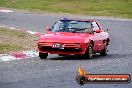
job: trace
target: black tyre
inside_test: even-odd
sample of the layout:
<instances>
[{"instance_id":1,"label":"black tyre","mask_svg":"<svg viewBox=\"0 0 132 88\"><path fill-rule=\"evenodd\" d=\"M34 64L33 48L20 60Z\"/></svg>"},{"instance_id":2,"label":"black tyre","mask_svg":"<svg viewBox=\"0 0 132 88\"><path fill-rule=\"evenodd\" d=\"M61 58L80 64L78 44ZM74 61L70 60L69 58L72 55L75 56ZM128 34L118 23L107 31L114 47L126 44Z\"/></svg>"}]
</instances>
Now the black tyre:
<instances>
[{"instance_id":1,"label":"black tyre","mask_svg":"<svg viewBox=\"0 0 132 88\"><path fill-rule=\"evenodd\" d=\"M106 56L108 51L108 46L106 42L104 49L103 48L102 52L100 52L101 57L102 56Z\"/></svg>"},{"instance_id":2,"label":"black tyre","mask_svg":"<svg viewBox=\"0 0 132 88\"><path fill-rule=\"evenodd\" d=\"M91 59L93 55L93 48L92 44L90 44L87 49L84 55L85 58Z\"/></svg>"},{"instance_id":3,"label":"black tyre","mask_svg":"<svg viewBox=\"0 0 132 88\"><path fill-rule=\"evenodd\" d=\"M40 53L39 51L39 55L40 59L46 59L48 55L48 53Z\"/></svg>"}]
</instances>

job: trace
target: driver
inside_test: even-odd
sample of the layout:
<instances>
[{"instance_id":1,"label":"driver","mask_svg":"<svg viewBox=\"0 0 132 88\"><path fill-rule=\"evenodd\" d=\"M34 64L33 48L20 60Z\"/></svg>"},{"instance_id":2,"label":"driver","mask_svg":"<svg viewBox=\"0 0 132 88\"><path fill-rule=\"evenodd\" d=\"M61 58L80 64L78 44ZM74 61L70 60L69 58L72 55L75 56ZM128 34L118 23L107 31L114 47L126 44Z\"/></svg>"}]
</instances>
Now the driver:
<instances>
[{"instance_id":1,"label":"driver","mask_svg":"<svg viewBox=\"0 0 132 88\"><path fill-rule=\"evenodd\" d=\"M84 31L85 32L91 34L93 33L93 30L91 22L90 25L89 23Z\"/></svg>"},{"instance_id":2,"label":"driver","mask_svg":"<svg viewBox=\"0 0 132 88\"><path fill-rule=\"evenodd\" d=\"M68 28L69 24L69 22L64 21L63 23L62 21L61 28L62 29L64 29Z\"/></svg>"}]
</instances>

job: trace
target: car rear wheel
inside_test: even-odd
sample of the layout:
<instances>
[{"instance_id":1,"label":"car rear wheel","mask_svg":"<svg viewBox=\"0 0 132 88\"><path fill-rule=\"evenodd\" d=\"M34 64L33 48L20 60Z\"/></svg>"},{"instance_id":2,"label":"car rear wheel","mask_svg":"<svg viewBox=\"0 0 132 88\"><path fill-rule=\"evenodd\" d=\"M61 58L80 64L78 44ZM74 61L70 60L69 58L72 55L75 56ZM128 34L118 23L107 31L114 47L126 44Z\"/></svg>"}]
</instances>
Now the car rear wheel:
<instances>
[{"instance_id":1,"label":"car rear wheel","mask_svg":"<svg viewBox=\"0 0 132 88\"><path fill-rule=\"evenodd\" d=\"M108 48L108 44L106 43L104 48L100 53L101 56L106 56L107 54Z\"/></svg>"},{"instance_id":2,"label":"car rear wheel","mask_svg":"<svg viewBox=\"0 0 132 88\"><path fill-rule=\"evenodd\" d=\"M39 51L39 55L40 59L46 59L48 55L48 53L40 53Z\"/></svg>"},{"instance_id":3,"label":"car rear wheel","mask_svg":"<svg viewBox=\"0 0 132 88\"><path fill-rule=\"evenodd\" d=\"M93 55L93 49L92 44L90 44L87 49L84 55L85 58L91 59Z\"/></svg>"}]
</instances>

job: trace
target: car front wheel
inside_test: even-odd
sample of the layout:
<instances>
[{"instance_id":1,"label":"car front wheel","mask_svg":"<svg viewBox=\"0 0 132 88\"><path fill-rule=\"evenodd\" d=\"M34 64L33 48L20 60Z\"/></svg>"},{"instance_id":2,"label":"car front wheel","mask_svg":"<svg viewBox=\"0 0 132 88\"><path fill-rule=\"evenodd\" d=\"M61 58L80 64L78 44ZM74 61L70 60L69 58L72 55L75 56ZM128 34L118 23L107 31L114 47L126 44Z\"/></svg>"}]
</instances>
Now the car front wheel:
<instances>
[{"instance_id":1,"label":"car front wheel","mask_svg":"<svg viewBox=\"0 0 132 88\"><path fill-rule=\"evenodd\" d=\"M85 58L87 58L91 59L93 55L93 49L92 44L90 44L87 49L84 55Z\"/></svg>"},{"instance_id":2,"label":"car front wheel","mask_svg":"<svg viewBox=\"0 0 132 88\"><path fill-rule=\"evenodd\" d=\"M42 59L46 59L48 55L48 53L40 53L39 51L39 57Z\"/></svg>"}]
</instances>

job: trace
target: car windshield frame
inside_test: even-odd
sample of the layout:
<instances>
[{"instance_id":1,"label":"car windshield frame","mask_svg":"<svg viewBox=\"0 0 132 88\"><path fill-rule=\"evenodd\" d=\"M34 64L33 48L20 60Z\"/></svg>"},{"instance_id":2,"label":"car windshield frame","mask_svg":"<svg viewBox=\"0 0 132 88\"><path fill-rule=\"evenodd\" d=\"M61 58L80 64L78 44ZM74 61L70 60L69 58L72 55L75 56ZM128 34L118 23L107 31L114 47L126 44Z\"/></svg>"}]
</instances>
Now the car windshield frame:
<instances>
[{"instance_id":1,"label":"car windshield frame","mask_svg":"<svg viewBox=\"0 0 132 88\"><path fill-rule=\"evenodd\" d=\"M70 20L61 20L57 21L53 26L52 25L51 32L79 32L83 33L84 30L88 28L92 28L92 23L89 21L84 21Z\"/></svg>"}]
</instances>

